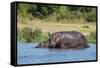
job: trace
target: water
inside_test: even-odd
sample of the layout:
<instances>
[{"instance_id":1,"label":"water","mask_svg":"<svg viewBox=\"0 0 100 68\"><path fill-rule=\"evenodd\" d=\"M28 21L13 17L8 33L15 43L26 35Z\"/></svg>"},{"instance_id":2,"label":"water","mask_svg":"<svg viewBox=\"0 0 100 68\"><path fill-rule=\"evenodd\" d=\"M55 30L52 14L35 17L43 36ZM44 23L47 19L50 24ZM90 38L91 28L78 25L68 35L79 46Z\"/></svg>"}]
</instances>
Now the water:
<instances>
[{"instance_id":1,"label":"water","mask_svg":"<svg viewBox=\"0 0 100 68\"><path fill-rule=\"evenodd\" d=\"M38 44L28 43L18 43L17 48L17 64L31 64L46 63L61 62L66 62L79 61L94 60L96 60L96 44L88 44L91 46L89 48L83 49L75 49L77 50L73 49L75 50L69 49L70 50L62 49L55 49L41 48L33 48Z\"/></svg>"}]
</instances>

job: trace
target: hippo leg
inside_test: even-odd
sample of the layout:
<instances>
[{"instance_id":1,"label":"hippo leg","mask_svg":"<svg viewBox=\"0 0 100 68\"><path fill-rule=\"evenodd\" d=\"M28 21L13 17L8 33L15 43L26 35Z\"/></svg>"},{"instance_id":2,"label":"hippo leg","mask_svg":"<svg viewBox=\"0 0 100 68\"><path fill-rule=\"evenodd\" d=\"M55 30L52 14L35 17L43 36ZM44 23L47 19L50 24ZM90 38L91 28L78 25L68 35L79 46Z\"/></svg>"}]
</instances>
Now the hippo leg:
<instances>
[{"instance_id":1,"label":"hippo leg","mask_svg":"<svg viewBox=\"0 0 100 68\"><path fill-rule=\"evenodd\" d=\"M61 45L60 44L56 44L55 48L61 48Z\"/></svg>"},{"instance_id":2,"label":"hippo leg","mask_svg":"<svg viewBox=\"0 0 100 68\"><path fill-rule=\"evenodd\" d=\"M63 43L60 45L62 49L67 49L69 47Z\"/></svg>"}]
</instances>

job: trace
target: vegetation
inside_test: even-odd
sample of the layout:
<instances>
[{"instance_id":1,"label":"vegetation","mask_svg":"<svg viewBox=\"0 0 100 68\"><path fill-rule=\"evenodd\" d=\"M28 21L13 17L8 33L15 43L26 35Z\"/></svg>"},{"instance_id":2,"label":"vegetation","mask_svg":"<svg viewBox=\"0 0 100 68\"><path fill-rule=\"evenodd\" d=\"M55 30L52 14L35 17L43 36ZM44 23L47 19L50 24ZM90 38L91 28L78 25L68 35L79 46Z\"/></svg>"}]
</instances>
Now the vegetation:
<instances>
[{"instance_id":1,"label":"vegetation","mask_svg":"<svg viewBox=\"0 0 100 68\"><path fill-rule=\"evenodd\" d=\"M17 40L23 42L42 42L47 40L48 38L48 33L53 33L59 31L76 31L80 32L86 36L88 40L88 42L96 42L96 8L90 7L85 7L73 6L69 6L53 5L37 4L31 4L19 3L17 7L17 15L18 13L17 18L18 27L17 36Z\"/></svg>"},{"instance_id":2,"label":"vegetation","mask_svg":"<svg viewBox=\"0 0 100 68\"><path fill-rule=\"evenodd\" d=\"M89 36L87 36L88 42L91 43L96 43L96 32L91 32Z\"/></svg>"},{"instance_id":3,"label":"vegetation","mask_svg":"<svg viewBox=\"0 0 100 68\"><path fill-rule=\"evenodd\" d=\"M23 42L42 42L47 40L48 38L48 33L44 33L39 29L35 29L37 30L32 31L32 28L31 30L28 28L26 28L18 32L17 39L18 41Z\"/></svg>"},{"instance_id":4,"label":"vegetation","mask_svg":"<svg viewBox=\"0 0 100 68\"><path fill-rule=\"evenodd\" d=\"M83 20L89 22L95 22L96 20L96 8L90 7L84 7L70 6L52 5L38 4L27 4L19 3L17 7L18 10L17 11L18 15L24 17L30 18L31 19L35 17L36 18L48 20L51 20L51 18L58 22L58 21L65 20L78 20L76 19L81 20Z\"/></svg>"}]
</instances>

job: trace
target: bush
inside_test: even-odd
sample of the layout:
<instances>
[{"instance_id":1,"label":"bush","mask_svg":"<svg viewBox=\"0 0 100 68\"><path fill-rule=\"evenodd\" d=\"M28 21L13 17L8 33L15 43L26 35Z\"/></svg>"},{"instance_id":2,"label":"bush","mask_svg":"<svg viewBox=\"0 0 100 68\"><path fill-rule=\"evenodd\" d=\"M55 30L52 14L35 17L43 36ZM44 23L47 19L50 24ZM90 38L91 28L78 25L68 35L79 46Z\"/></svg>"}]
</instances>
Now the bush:
<instances>
[{"instance_id":1,"label":"bush","mask_svg":"<svg viewBox=\"0 0 100 68\"><path fill-rule=\"evenodd\" d=\"M17 41L21 42L25 42L25 38L23 36L23 32L22 31L18 31L17 34Z\"/></svg>"},{"instance_id":2,"label":"bush","mask_svg":"<svg viewBox=\"0 0 100 68\"><path fill-rule=\"evenodd\" d=\"M57 19L53 19L53 20L57 20L57 22L63 19L69 19L67 20L76 19L80 19L78 20L82 19L86 19L84 20L88 22L92 22L96 21L96 8L86 7L68 6L54 5L56 6L52 5L48 5L40 4L41 5L35 4L28 4L20 3L22 4L19 3L17 7L17 14L22 17L25 18L26 16L26 18L30 18L31 21L34 17L35 18L43 20L42 19L50 18L50 21L52 21L52 18L51 20L50 16L55 18ZM22 21L24 24L25 20L25 19Z\"/></svg>"},{"instance_id":3,"label":"bush","mask_svg":"<svg viewBox=\"0 0 100 68\"><path fill-rule=\"evenodd\" d=\"M91 13L86 13L85 20L88 22L92 22L96 21L96 13L95 13L89 12Z\"/></svg>"},{"instance_id":4,"label":"bush","mask_svg":"<svg viewBox=\"0 0 100 68\"><path fill-rule=\"evenodd\" d=\"M19 35L21 36L20 39L20 40L24 40L26 42L31 42L32 40L32 28L26 27L24 29L20 31Z\"/></svg>"},{"instance_id":5,"label":"bush","mask_svg":"<svg viewBox=\"0 0 100 68\"><path fill-rule=\"evenodd\" d=\"M90 35L93 39L96 39L96 32L91 32Z\"/></svg>"},{"instance_id":6,"label":"bush","mask_svg":"<svg viewBox=\"0 0 100 68\"><path fill-rule=\"evenodd\" d=\"M22 42L42 42L47 41L48 37L48 33L45 33L40 30L41 29L35 29L33 32L32 28L29 28L27 27L22 30L17 32L17 41Z\"/></svg>"},{"instance_id":7,"label":"bush","mask_svg":"<svg viewBox=\"0 0 100 68\"><path fill-rule=\"evenodd\" d=\"M86 38L88 38L88 42L92 43L96 43L96 32L91 32L89 36Z\"/></svg>"},{"instance_id":8,"label":"bush","mask_svg":"<svg viewBox=\"0 0 100 68\"><path fill-rule=\"evenodd\" d=\"M40 29L36 29L35 31L34 29L33 36L33 42L43 42L47 40L48 38L48 37L47 33L43 33Z\"/></svg>"},{"instance_id":9,"label":"bush","mask_svg":"<svg viewBox=\"0 0 100 68\"><path fill-rule=\"evenodd\" d=\"M89 26L87 25L83 25L82 29L83 28L89 28Z\"/></svg>"}]
</instances>

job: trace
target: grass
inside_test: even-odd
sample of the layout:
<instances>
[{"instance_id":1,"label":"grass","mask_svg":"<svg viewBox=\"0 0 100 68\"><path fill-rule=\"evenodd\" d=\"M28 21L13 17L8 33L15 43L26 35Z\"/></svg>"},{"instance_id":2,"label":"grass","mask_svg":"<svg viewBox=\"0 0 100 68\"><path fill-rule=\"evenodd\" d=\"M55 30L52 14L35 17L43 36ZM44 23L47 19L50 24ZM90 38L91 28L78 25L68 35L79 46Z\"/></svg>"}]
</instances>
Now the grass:
<instances>
[{"instance_id":1,"label":"grass","mask_svg":"<svg viewBox=\"0 0 100 68\"><path fill-rule=\"evenodd\" d=\"M75 23L70 22L66 23L54 22L45 21L41 20L34 19L36 20L29 21L26 23L20 23L22 22L18 21L18 30L22 30L27 27L31 28L33 31L37 29L41 29L42 32L44 32L44 34L49 32L52 33L60 31L76 31L80 32L86 36L88 36L87 40L88 38L88 42L95 42L97 41L93 38L92 40L89 36L91 32L95 32L96 28L96 24L94 23L87 23L87 22L83 24L80 20L80 23L74 22ZM46 35L47 37L47 34Z\"/></svg>"},{"instance_id":2,"label":"grass","mask_svg":"<svg viewBox=\"0 0 100 68\"><path fill-rule=\"evenodd\" d=\"M92 23L88 24L76 24L71 23L73 24L67 23L68 24L64 23L50 22L43 21L39 20L33 20L30 22L25 24L21 23L18 22L18 29L23 29L25 27L29 27L33 29L33 30L39 28L44 32L51 32L51 33L59 31L78 31L84 33L89 33L96 30L96 24L90 24ZM83 28L84 25L86 25L90 27L88 28Z\"/></svg>"}]
</instances>

